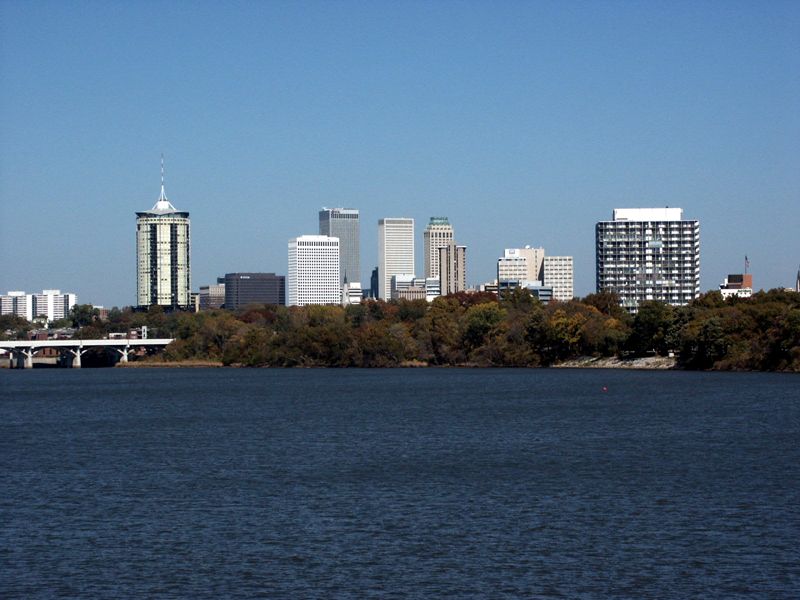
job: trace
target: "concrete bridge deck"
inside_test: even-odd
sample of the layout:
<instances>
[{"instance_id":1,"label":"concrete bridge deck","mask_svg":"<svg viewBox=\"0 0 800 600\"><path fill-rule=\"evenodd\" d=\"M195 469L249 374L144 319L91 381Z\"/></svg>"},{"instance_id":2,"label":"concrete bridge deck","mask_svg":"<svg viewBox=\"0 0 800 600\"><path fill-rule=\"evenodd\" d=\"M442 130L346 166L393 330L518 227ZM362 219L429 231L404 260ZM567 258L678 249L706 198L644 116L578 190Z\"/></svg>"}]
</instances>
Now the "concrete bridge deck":
<instances>
[{"instance_id":1,"label":"concrete bridge deck","mask_svg":"<svg viewBox=\"0 0 800 600\"><path fill-rule=\"evenodd\" d=\"M20 368L33 368L33 358L42 348L49 348L60 349L71 358L71 368L81 368L81 356L91 348L101 347L110 348L119 353L121 362L128 362L129 352L138 348L159 347L165 347L174 340L166 338L158 338L154 339L84 339L30 340L0 341L0 350L7 350L10 355L10 366Z\"/></svg>"}]
</instances>

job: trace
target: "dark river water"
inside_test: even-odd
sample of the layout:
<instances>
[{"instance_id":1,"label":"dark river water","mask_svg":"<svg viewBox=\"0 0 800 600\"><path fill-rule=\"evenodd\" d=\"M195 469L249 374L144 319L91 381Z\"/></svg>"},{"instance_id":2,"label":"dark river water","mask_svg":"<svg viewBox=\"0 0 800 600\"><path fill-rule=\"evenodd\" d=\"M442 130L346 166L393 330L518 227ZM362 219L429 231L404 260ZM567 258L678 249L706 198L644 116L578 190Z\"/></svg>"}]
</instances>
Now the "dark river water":
<instances>
[{"instance_id":1,"label":"dark river water","mask_svg":"<svg viewBox=\"0 0 800 600\"><path fill-rule=\"evenodd\" d=\"M206 370L0 370L0 598L227 598L800 598L800 377L791 375L577 370Z\"/></svg>"}]
</instances>

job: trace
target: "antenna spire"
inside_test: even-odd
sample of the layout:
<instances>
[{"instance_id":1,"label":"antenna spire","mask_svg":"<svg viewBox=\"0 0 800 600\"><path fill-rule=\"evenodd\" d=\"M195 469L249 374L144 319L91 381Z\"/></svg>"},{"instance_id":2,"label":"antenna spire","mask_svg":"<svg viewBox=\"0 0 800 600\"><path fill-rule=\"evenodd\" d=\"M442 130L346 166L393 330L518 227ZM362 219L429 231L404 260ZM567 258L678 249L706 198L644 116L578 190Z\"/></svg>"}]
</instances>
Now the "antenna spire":
<instances>
[{"instance_id":1,"label":"antenna spire","mask_svg":"<svg viewBox=\"0 0 800 600\"><path fill-rule=\"evenodd\" d=\"M161 153L161 191L159 201L165 201L167 200L165 192L164 179L164 155L165 154Z\"/></svg>"}]
</instances>

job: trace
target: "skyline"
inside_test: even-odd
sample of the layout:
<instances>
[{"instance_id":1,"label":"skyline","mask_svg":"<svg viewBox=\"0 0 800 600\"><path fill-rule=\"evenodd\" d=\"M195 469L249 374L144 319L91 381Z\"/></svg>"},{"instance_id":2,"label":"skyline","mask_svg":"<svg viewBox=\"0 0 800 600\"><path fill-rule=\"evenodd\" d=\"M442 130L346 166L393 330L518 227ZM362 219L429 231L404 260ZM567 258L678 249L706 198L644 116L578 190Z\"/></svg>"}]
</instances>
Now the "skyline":
<instances>
[{"instance_id":1,"label":"skyline","mask_svg":"<svg viewBox=\"0 0 800 600\"><path fill-rule=\"evenodd\" d=\"M548 254L574 256L576 296L594 292L594 225L617 208L676 206L701 226L701 291L717 288L727 274L740 272L748 255L757 288L790 287L800 262L800 114L800 48L800 8L795 4L703 4L590 6L454 4L363 5L353 3L284 5L235 4L233 11L204 5L143 6L6 2L0 6L0 78L5 92L0 99L0 291L58 288L77 293L81 302L121 306L136 303L135 213L149 209L158 197L160 153L166 154L166 185L170 201L192 218L192 290L232 271L286 272L286 242L292 237L316 233L322 206L354 207L361 213L361 280L364 287L377 260L377 219L398 215L415 218L416 272L422 274L422 228L431 216L449 216L459 243L468 246L467 284L491 280L504 248L543 246Z\"/></svg>"}]
</instances>

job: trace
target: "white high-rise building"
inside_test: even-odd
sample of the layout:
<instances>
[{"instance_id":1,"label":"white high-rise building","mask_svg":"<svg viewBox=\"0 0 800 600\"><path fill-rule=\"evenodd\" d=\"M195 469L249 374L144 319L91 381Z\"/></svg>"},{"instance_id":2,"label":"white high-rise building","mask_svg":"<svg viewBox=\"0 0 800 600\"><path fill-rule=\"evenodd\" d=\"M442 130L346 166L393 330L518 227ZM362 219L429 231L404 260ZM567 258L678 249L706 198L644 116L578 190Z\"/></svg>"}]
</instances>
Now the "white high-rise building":
<instances>
[{"instance_id":1,"label":"white high-rise building","mask_svg":"<svg viewBox=\"0 0 800 600\"><path fill-rule=\"evenodd\" d=\"M682 208L634 208L630 209L613 209L613 220L597 222L596 227L596 288L598 292L610 291L619 294L622 307L635 314L641 301L656 300L672 305L685 305L700 295L700 241L699 220L682 220Z\"/></svg>"},{"instance_id":2,"label":"white high-rise building","mask_svg":"<svg viewBox=\"0 0 800 600\"><path fill-rule=\"evenodd\" d=\"M32 322L34 316L33 311L33 296L22 291L9 291L6 295L0 296L0 315L15 315Z\"/></svg>"},{"instance_id":3,"label":"white high-rise building","mask_svg":"<svg viewBox=\"0 0 800 600\"><path fill-rule=\"evenodd\" d=\"M572 300L574 296L573 289L573 257L569 256L545 256L543 264L543 286L552 288L554 300L566 302Z\"/></svg>"},{"instance_id":4,"label":"white high-rise building","mask_svg":"<svg viewBox=\"0 0 800 600\"><path fill-rule=\"evenodd\" d=\"M185 308L190 306L191 281L190 270L190 221L188 212L177 210L168 200L165 194L163 163L162 157L161 191L159 199L150 211L137 212L137 305L141 307L156 305Z\"/></svg>"},{"instance_id":5,"label":"white high-rise building","mask_svg":"<svg viewBox=\"0 0 800 600\"><path fill-rule=\"evenodd\" d=\"M414 218L384 218L379 220L378 252L379 258L379 282L378 297L388 301L391 297L391 281L393 275L415 273L414 238Z\"/></svg>"},{"instance_id":6,"label":"white high-rise building","mask_svg":"<svg viewBox=\"0 0 800 600\"><path fill-rule=\"evenodd\" d=\"M429 222L423 234L424 240L424 260L425 278L439 278L440 271L439 262L439 249L453 243L454 239L454 231L449 222L447 217L431 217Z\"/></svg>"},{"instance_id":7,"label":"white high-rise building","mask_svg":"<svg viewBox=\"0 0 800 600\"><path fill-rule=\"evenodd\" d=\"M23 291L9 291L7 295L0 296L0 315L14 314L30 321L37 317L44 317L49 322L66 318L77 302L77 296L73 293L63 293L59 290L44 290L39 294L27 294Z\"/></svg>"},{"instance_id":8,"label":"white high-rise building","mask_svg":"<svg viewBox=\"0 0 800 600\"><path fill-rule=\"evenodd\" d=\"M66 293L62 294L60 290L43 290L42 294L37 294L33 295L33 311L35 317L41 316L45 316L48 322L66 318L75 304L77 299L76 295L72 293Z\"/></svg>"},{"instance_id":9,"label":"white high-rise building","mask_svg":"<svg viewBox=\"0 0 800 600\"><path fill-rule=\"evenodd\" d=\"M317 235L305 235L289 240L288 245L287 306L302 306L310 304L340 304L341 300L339 238Z\"/></svg>"}]
</instances>

